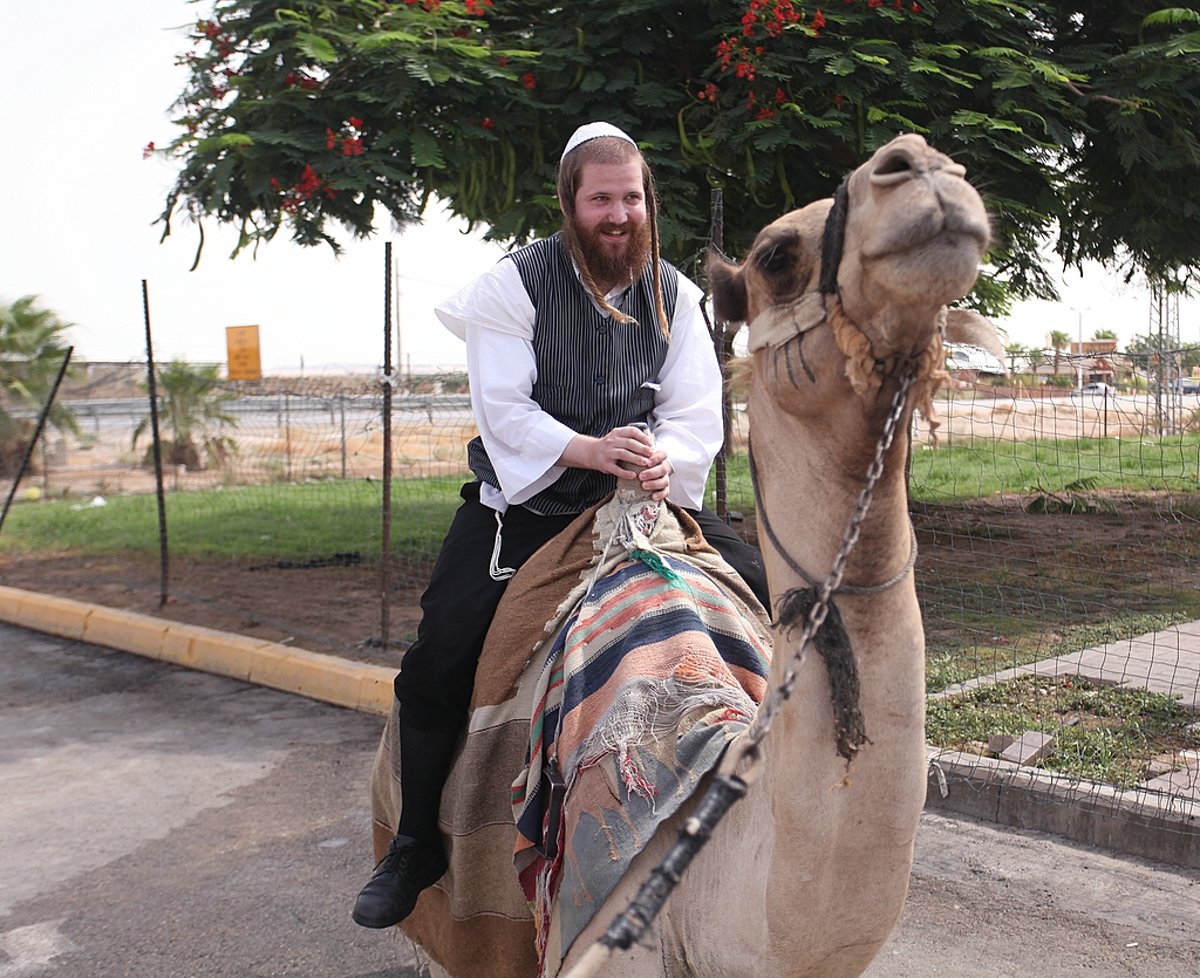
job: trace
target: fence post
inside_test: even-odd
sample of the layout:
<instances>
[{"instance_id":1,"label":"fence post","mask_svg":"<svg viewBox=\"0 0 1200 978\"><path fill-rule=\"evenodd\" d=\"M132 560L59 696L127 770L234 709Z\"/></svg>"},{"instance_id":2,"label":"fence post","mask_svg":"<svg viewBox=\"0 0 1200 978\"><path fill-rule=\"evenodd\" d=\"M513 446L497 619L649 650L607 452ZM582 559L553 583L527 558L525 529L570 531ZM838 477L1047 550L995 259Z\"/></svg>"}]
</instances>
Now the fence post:
<instances>
[{"instance_id":1,"label":"fence post","mask_svg":"<svg viewBox=\"0 0 1200 978\"><path fill-rule=\"evenodd\" d=\"M283 412L284 418L285 440L286 479L289 483L293 481L293 468L290 419L290 392L285 389L283 393Z\"/></svg>"},{"instance_id":2,"label":"fence post","mask_svg":"<svg viewBox=\"0 0 1200 978\"><path fill-rule=\"evenodd\" d=\"M714 317L710 327L712 340L722 381L722 417L723 439L722 446L715 459L714 478L715 501L714 510L724 522L729 522L727 497L728 493L727 461L732 439L732 396L726 373L728 362L727 339L727 328L725 323L717 319L714 309ZM723 252L723 197L720 188L713 188L710 194L710 205L711 209L709 242L712 246Z\"/></svg>"},{"instance_id":3,"label":"fence post","mask_svg":"<svg viewBox=\"0 0 1200 978\"><path fill-rule=\"evenodd\" d=\"M343 481L347 478L347 449L345 415L345 395L340 393L338 397L340 416L340 445L341 467L341 477Z\"/></svg>"},{"instance_id":4,"label":"fence post","mask_svg":"<svg viewBox=\"0 0 1200 978\"><path fill-rule=\"evenodd\" d=\"M159 528L160 572L160 595L159 608L164 607L168 601L169 577L169 550L160 434L158 415L155 362L153 352L147 281L143 279L141 283L142 289L147 361L147 382L151 422L152 446L155 474L157 509Z\"/></svg>"},{"instance_id":5,"label":"fence post","mask_svg":"<svg viewBox=\"0 0 1200 978\"><path fill-rule=\"evenodd\" d=\"M390 560L391 538L392 415L392 402L394 381L392 365L391 292L392 243L388 240L385 245L384 330L384 356L382 384L383 410L382 532L380 578L381 603L380 620L380 648L386 652L389 644L390 618Z\"/></svg>"},{"instance_id":6,"label":"fence post","mask_svg":"<svg viewBox=\"0 0 1200 978\"><path fill-rule=\"evenodd\" d=\"M1 530L16 493L20 482L28 466L34 450L43 432L45 424L70 361L74 346L67 349L55 380L38 418L34 431L26 448L3 508L0 512L0 528Z\"/></svg>"}]
</instances>

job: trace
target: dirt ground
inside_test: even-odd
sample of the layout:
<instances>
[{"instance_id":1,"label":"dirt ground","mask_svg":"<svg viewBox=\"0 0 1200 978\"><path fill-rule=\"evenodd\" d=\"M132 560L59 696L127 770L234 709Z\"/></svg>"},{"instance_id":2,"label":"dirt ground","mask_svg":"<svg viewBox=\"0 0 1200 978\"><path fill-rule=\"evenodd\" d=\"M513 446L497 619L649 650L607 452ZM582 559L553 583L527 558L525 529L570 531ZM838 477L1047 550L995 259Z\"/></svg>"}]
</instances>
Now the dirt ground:
<instances>
[{"instance_id":1,"label":"dirt ground","mask_svg":"<svg viewBox=\"0 0 1200 978\"><path fill-rule=\"evenodd\" d=\"M1043 834L925 811L922 817L908 899L898 926L863 978L1120 978L1191 978L1200 972L1200 873L1117 855Z\"/></svg>"},{"instance_id":2,"label":"dirt ground","mask_svg":"<svg viewBox=\"0 0 1200 978\"><path fill-rule=\"evenodd\" d=\"M930 645L1004 644L1006 629L1047 626L1054 628L1126 614L1160 612L1190 601L1200 617L1200 492L1179 496L1110 497L1092 513L1030 513L1028 496L957 506L917 506L913 515L919 546L917 577ZM0 555L0 583L60 595L383 664L395 664L416 633L421 589L429 566L398 563L391 569L388 610L389 648L380 648L382 631L381 568L377 562L342 565L321 560L266 565L174 558L168 564L168 604L160 606L160 562L148 555L81 556L60 554ZM734 523L745 538L755 541L753 521Z\"/></svg>"}]
</instances>

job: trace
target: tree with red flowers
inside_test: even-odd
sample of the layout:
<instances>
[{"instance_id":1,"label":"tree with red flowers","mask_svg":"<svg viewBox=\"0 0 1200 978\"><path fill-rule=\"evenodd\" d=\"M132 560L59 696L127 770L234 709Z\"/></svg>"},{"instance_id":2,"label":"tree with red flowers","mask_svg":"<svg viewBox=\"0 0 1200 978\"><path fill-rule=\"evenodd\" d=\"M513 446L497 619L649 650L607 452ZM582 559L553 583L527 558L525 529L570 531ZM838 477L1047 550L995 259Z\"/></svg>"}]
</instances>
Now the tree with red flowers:
<instances>
[{"instance_id":1,"label":"tree with red flowers","mask_svg":"<svg viewBox=\"0 0 1200 978\"><path fill-rule=\"evenodd\" d=\"M917 0L703 0L683 7L660 0L618 5L587 0L555 5L532 0L296 0L216 0L191 30L190 82L178 101L180 135L164 150L183 164L163 213L166 232L177 215L238 224L245 245L288 229L297 242L337 244L337 234L369 235L383 211L400 227L417 220L432 194L497 240L519 242L558 226L552 179L558 152L575 125L602 117L634 133L654 167L661 195L665 252L681 263L701 251L708 233L711 190L722 189L727 250L739 252L759 227L794 206L832 193L842 176L899 131L916 131L968 166L995 216L996 243L975 301L999 312L1009 297L1054 295L1040 253L1049 241L1067 266L1093 259L1168 279L1193 282L1200 267L1200 195L1200 12L1142 0L1050 3Z\"/></svg>"}]
</instances>

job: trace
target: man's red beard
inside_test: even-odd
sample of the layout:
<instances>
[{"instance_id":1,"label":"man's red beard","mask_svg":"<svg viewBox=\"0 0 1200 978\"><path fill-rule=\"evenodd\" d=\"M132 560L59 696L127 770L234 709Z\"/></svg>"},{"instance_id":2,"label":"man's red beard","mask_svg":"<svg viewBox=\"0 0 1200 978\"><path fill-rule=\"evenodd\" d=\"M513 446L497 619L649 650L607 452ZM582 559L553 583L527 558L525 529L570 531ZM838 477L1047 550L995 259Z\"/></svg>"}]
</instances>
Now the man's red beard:
<instances>
[{"instance_id":1,"label":"man's red beard","mask_svg":"<svg viewBox=\"0 0 1200 978\"><path fill-rule=\"evenodd\" d=\"M582 267L587 269L597 283L610 289L630 284L642 275L651 256L651 239L649 225L646 221L636 224L616 225L606 222L589 229L580 227L572 218L564 220L564 230L574 258ZM620 229L629 231L622 248L615 249L605 240L605 233Z\"/></svg>"}]
</instances>

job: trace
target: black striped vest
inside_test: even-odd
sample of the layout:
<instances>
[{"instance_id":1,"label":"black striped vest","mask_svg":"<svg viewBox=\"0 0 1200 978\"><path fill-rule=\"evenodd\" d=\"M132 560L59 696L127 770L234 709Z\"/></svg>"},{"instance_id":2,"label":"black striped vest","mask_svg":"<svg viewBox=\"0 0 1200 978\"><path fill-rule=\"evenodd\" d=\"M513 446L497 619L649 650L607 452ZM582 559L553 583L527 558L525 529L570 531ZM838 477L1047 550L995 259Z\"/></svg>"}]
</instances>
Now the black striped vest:
<instances>
[{"instance_id":1,"label":"black striped vest","mask_svg":"<svg viewBox=\"0 0 1200 978\"><path fill-rule=\"evenodd\" d=\"M657 392L642 385L656 378L668 351L656 315L651 267L614 304L637 323L620 324L598 311L579 279L559 233L519 249L501 260L514 260L536 313L532 337L537 370L531 398L547 413L577 433L599 437L619 426L648 421ZM522 504L543 515L575 514L602 499L615 488L615 477L592 470L569 468L554 483ZM468 464L478 479L500 488L481 438L475 437L468 445ZM665 313L673 319L678 290L677 271L665 262L660 262Z\"/></svg>"}]
</instances>

